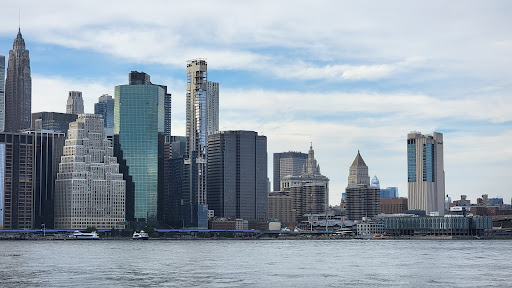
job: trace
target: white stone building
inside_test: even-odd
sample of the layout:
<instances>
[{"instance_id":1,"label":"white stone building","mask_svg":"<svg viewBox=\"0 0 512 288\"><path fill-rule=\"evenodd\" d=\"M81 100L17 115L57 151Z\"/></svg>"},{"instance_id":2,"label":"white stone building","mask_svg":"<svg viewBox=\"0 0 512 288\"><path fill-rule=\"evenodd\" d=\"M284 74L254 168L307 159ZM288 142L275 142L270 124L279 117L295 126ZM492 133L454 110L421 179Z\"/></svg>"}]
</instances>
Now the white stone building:
<instances>
[{"instance_id":1,"label":"white stone building","mask_svg":"<svg viewBox=\"0 0 512 288\"><path fill-rule=\"evenodd\" d=\"M70 123L68 134L63 151L56 182L55 205L55 229L85 229L89 227L95 227L99 229L125 229L125 181L119 170L117 158L113 156L113 149L111 141L107 140L104 130L102 115L86 114L81 114L75 122Z\"/></svg>"}]
</instances>

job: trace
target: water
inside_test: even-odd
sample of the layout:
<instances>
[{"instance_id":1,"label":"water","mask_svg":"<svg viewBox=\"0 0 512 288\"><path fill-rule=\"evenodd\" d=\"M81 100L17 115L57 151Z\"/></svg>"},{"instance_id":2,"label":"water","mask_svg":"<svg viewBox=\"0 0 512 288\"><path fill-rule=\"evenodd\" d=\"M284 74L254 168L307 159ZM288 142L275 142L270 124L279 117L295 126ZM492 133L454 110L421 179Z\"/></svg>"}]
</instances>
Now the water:
<instances>
[{"instance_id":1,"label":"water","mask_svg":"<svg viewBox=\"0 0 512 288\"><path fill-rule=\"evenodd\" d=\"M95 286L116 287L363 287L511 287L512 279L510 256L512 241L474 241L354 240L323 241L319 240L229 240L110 241L0 241L0 287L91 287Z\"/></svg>"}]
</instances>

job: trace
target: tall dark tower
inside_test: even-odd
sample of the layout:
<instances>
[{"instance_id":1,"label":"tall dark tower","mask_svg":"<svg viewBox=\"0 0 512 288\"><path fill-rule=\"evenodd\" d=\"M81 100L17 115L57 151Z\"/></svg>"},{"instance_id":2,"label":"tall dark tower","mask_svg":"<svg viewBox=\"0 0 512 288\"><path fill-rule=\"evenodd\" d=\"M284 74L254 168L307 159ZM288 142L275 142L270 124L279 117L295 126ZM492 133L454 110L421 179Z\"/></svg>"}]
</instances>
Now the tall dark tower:
<instances>
[{"instance_id":1,"label":"tall dark tower","mask_svg":"<svg viewBox=\"0 0 512 288\"><path fill-rule=\"evenodd\" d=\"M13 49L9 51L8 67L7 70L5 96L5 131L10 132L17 132L25 129L29 129L31 125L31 77L29 51L25 49L25 43L19 30L16 38L13 44Z\"/></svg>"}]
</instances>

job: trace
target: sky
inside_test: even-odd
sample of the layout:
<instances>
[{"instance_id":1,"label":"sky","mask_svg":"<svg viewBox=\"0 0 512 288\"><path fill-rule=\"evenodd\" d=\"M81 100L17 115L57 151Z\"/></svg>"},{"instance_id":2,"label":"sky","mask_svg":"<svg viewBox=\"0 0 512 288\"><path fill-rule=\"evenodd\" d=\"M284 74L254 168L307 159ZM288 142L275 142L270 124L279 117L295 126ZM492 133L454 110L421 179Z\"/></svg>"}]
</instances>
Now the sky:
<instances>
[{"instance_id":1,"label":"sky","mask_svg":"<svg viewBox=\"0 0 512 288\"><path fill-rule=\"evenodd\" d=\"M432 135L434 131L444 133L444 167L446 178L446 193L454 200L465 194L473 202L483 194L502 198L508 205L512 197L512 187L506 184L512 171L512 28L511 1L362 1L4 1L0 21L0 55L8 56L19 25L30 54L32 74L32 112L47 111L65 112L68 90L83 91L86 113L93 113L93 105L102 94L114 95L114 86L128 83L128 73L133 70L148 72L153 83L167 85L172 95L172 135L185 135L186 60L204 57L208 62L208 80L220 82L220 130L253 130L268 136L268 177L272 180L272 155L277 152L296 151L307 153L311 142L322 173L330 179L330 205L338 205L346 187L350 166L359 150L369 169L370 176L378 175L381 187L398 186L400 196L407 197L406 139L410 130Z\"/></svg>"}]
</instances>

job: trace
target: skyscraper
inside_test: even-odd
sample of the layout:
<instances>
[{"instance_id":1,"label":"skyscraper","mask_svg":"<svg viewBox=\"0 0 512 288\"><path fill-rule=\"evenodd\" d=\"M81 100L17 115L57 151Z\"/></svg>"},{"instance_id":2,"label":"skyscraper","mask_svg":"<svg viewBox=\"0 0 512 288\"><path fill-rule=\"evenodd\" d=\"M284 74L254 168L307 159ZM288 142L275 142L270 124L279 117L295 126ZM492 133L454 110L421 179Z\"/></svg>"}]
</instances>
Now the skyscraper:
<instances>
[{"instance_id":1,"label":"skyscraper","mask_svg":"<svg viewBox=\"0 0 512 288\"><path fill-rule=\"evenodd\" d=\"M408 134L407 145L408 173L408 209L416 209L425 210L427 214L431 212L439 212L439 215L444 215L445 178L443 154L443 134L436 132L432 135L423 135L419 132L412 132Z\"/></svg>"},{"instance_id":2,"label":"skyscraper","mask_svg":"<svg viewBox=\"0 0 512 288\"><path fill-rule=\"evenodd\" d=\"M326 213L326 211L329 206L329 178L321 174L320 167L315 158L313 149L311 145L307 155L308 157L302 167L301 175L297 176L291 175L284 176L281 180L281 190L288 193L291 199L291 217L294 223L306 214L321 214Z\"/></svg>"},{"instance_id":3,"label":"skyscraper","mask_svg":"<svg viewBox=\"0 0 512 288\"><path fill-rule=\"evenodd\" d=\"M78 91L69 91L66 108L66 113L71 114L83 114L84 112L84 105L82 96L82 92Z\"/></svg>"},{"instance_id":4,"label":"skyscraper","mask_svg":"<svg viewBox=\"0 0 512 288\"><path fill-rule=\"evenodd\" d=\"M64 151L55 183L56 187L55 202L55 229L84 229L88 227L95 227L99 229L125 229L125 182L122 175L119 171L119 164L113 154L112 142L106 138L102 116L93 114L81 114L75 122L71 123L63 151Z\"/></svg>"},{"instance_id":5,"label":"skyscraper","mask_svg":"<svg viewBox=\"0 0 512 288\"><path fill-rule=\"evenodd\" d=\"M76 121L77 117L77 114L72 114L53 112L37 112L32 114L32 130L50 130L67 134L67 133L69 127L69 123Z\"/></svg>"},{"instance_id":6,"label":"skyscraper","mask_svg":"<svg viewBox=\"0 0 512 288\"><path fill-rule=\"evenodd\" d=\"M34 208L34 228L38 229L43 227L50 229L54 229L54 210L55 188L55 182L57 175L65 141L65 134L63 133L46 130L37 130L28 132L33 136L34 142L34 149L33 153L34 157Z\"/></svg>"},{"instance_id":7,"label":"skyscraper","mask_svg":"<svg viewBox=\"0 0 512 288\"><path fill-rule=\"evenodd\" d=\"M25 43L19 30L16 38L13 44L13 49L9 51L9 56L5 89L5 127L4 131L11 132L18 132L22 130L29 129L31 124L31 73L30 66L29 51L25 49Z\"/></svg>"},{"instance_id":8,"label":"skyscraper","mask_svg":"<svg viewBox=\"0 0 512 288\"><path fill-rule=\"evenodd\" d=\"M5 113L5 56L0 55L0 132L4 131Z\"/></svg>"},{"instance_id":9,"label":"skyscraper","mask_svg":"<svg viewBox=\"0 0 512 288\"><path fill-rule=\"evenodd\" d=\"M207 169L207 137L218 130L218 84L207 81L207 62L203 59L195 59L187 62L187 82L186 105L186 124L187 150L184 161L185 166L184 170L185 184L188 188L184 190L185 203L190 206L192 218L188 226L203 227L206 219L198 219L198 213L206 209L207 201L207 185L206 181Z\"/></svg>"},{"instance_id":10,"label":"skyscraper","mask_svg":"<svg viewBox=\"0 0 512 288\"><path fill-rule=\"evenodd\" d=\"M0 135L0 211L4 212L0 218L0 224L5 229L32 229L34 221L33 198L34 179L33 175L34 161L34 140L33 135L29 135L21 133L1 132Z\"/></svg>"},{"instance_id":11,"label":"skyscraper","mask_svg":"<svg viewBox=\"0 0 512 288\"><path fill-rule=\"evenodd\" d=\"M222 131L208 136L208 182L207 186L208 196L208 208L214 210L215 216L219 217L242 218L251 222L267 220L267 141L266 136L262 136L252 131Z\"/></svg>"},{"instance_id":12,"label":"skyscraper","mask_svg":"<svg viewBox=\"0 0 512 288\"><path fill-rule=\"evenodd\" d=\"M157 218L157 201L159 193L163 193L163 162L164 138L171 135L165 135L165 124L171 121L165 118L166 106L171 102L165 100L171 97L165 86L151 84L149 75L143 72L132 71L129 75L129 85L120 85L115 87L114 108L114 133L115 153L121 166L120 170L127 182L126 215L127 220L137 222L141 225L148 223L156 226Z\"/></svg>"},{"instance_id":13,"label":"skyscraper","mask_svg":"<svg viewBox=\"0 0 512 288\"><path fill-rule=\"evenodd\" d=\"M296 176L301 175L303 166L305 164L308 157L308 154L300 152L291 152L275 153L273 155L273 191L280 191L280 180L284 177L289 175Z\"/></svg>"},{"instance_id":14,"label":"skyscraper","mask_svg":"<svg viewBox=\"0 0 512 288\"><path fill-rule=\"evenodd\" d=\"M111 95L103 94L99 99L98 103L94 103L94 113L102 116L104 120L104 127L108 137L113 135L114 119L114 100Z\"/></svg>"},{"instance_id":15,"label":"skyscraper","mask_svg":"<svg viewBox=\"0 0 512 288\"><path fill-rule=\"evenodd\" d=\"M368 168L358 150L358 153L349 170L348 185L346 189L346 201L347 217L351 220L360 220L364 217L375 217L380 211L380 189L377 187L372 187L370 184L370 178L368 172Z\"/></svg>"},{"instance_id":16,"label":"skyscraper","mask_svg":"<svg viewBox=\"0 0 512 288\"><path fill-rule=\"evenodd\" d=\"M210 81L206 81L207 85L207 92L206 96L207 104L206 102L207 107L206 112L207 123L207 127L206 127L208 135L218 132L219 128L219 83Z\"/></svg>"}]
</instances>

